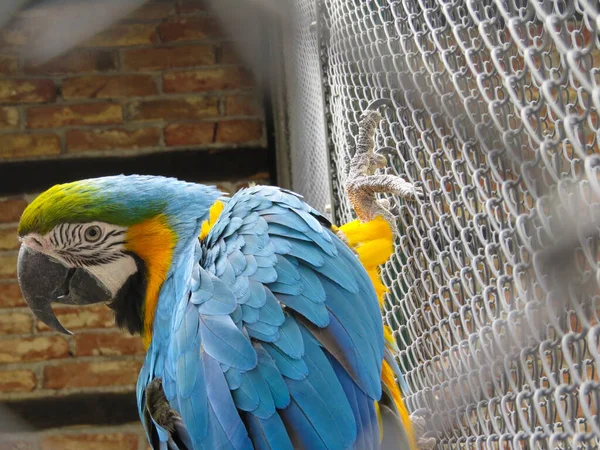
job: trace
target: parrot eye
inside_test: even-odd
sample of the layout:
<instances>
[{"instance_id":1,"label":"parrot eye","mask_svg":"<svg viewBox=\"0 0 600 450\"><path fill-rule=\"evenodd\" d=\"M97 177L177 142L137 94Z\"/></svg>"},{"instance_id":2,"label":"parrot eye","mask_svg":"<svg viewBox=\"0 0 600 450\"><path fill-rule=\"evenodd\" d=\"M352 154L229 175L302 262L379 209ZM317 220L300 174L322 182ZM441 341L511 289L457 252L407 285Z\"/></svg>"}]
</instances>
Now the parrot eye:
<instances>
[{"instance_id":1,"label":"parrot eye","mask_svg":"<svg viewBox=\"0 0 600 450\"><path fill-rule=\"evenodd\" d=\"M85 233L85 237L86 241L92 243L96 242L100 239L101 235L101 230L99 226L94 225L86 229Z\"/></svg>"}]
</instances>

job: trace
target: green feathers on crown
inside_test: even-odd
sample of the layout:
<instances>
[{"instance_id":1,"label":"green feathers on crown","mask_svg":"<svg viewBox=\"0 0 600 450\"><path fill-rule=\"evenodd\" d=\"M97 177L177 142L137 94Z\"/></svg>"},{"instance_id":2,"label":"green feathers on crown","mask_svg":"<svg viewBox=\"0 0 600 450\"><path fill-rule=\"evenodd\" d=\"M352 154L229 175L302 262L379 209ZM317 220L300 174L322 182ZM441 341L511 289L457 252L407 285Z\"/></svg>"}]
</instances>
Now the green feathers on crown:
<instances>
[{"instance_id":1,"label":"green feathers on crown","mask_svg":"<svg viewBox=\"0 0 600 450\"><path fill-rule=\"evenodd\" d=\"M105 189L94 180L83 180L54 186L38 196L25 210L21 218L18 230L19 235L23 236L33 232L44 234L50 231L57 225L61 223L83 223L95 221L105 222L123 226L129 226L152 216L160 211L162 205L147 205L145 209L139 205L127 205L128 199L118 195L114 191Z\"/></svg>"}]
</instances>

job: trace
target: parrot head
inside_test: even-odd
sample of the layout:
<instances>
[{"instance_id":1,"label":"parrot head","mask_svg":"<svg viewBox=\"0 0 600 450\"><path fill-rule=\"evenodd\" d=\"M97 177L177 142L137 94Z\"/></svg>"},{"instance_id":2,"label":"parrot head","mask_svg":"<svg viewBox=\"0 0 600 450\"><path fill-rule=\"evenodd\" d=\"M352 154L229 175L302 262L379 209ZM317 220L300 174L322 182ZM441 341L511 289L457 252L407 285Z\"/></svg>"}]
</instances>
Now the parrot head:
<instances>
[{"instance_id":1,"label":"parrot head","mask_svg":"<svg viewBox=\"0 0 600 450\"><path fill-rule=\"evenodd\" d=\"M150 332L161 286L182 249L196 238L202 222L207 217L210 206L222 195L214 188L161 177L120 175L79 181L55 186L38 196L25 210L21 218L18 231L21 244L18 260L18 281L25 299L36 316L53 329L70 334L59 322L51 307L52 302L78 305L105 302L114 310L117 324L128 328L130 332L145 335Z\"/></svg>"}]
</instances>

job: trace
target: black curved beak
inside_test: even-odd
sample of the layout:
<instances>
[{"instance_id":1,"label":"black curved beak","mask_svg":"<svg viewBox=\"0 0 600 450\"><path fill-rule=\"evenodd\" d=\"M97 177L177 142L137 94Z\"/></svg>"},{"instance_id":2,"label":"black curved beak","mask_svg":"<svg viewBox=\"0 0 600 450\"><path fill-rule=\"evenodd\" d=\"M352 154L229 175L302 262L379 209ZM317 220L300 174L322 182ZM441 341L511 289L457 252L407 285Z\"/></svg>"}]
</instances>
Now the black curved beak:
<instances>
[{"instance_id":1,"label":"black curved beak","mask_svg":"<svg viewBox=\"0 0 600 450\"><path fill-rule=\"evenodd\" d=\"M29 307L38 318L54 330L70 335L72 333L62 326L56 317L51 306L52 302L67 304L82 305L108 301L112 298L110 291L96 278L84 269L80 268L75 269L67 267L42 253L37 252L26 245L22 245L18 257L18 281L24 297Z\"/></svg>"}]
</instances>

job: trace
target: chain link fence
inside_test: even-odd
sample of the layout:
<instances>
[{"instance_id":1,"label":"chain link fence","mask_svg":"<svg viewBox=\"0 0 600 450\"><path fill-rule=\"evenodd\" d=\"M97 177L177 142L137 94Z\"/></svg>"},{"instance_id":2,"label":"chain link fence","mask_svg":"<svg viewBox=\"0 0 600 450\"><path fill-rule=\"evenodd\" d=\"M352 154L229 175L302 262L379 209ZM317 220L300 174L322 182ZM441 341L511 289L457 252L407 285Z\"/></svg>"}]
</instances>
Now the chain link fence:
<instances>
[{"instance_id":1,"label":"chain link fence","mask_svg":"<svg viewBox=\"0 0 600 450\"><path fill-rule=\"evenodd\" d=\"M427 198L412 203L389 197L401 231L394 256L382 271L390 292L386 297L385 320L395 331L401 350L398 357L409 387L405 398L410 411L426 407L438 449L586 449L599 447L600 365L600 277L597 234L600 221L599 120L600 96L600 5L591 0L298 0L298 28L291 38L301 53L289 51L287 64L296 76L314 81L319 70L319 85L296 84L295 95L315 106L325 99L325 110L289 124L304 136L292 145L292 156L318 162L318 171L294 177L292 186L322 210L331 194L334 220L340 224L353 218L343 190L348 156L352 156L360 114L374 99L390 99L394 105L381 110L384 117L376 136L377 147L389 158L387 171L422 185ZM316 178L330 172L332 186L315 185ZM326 142L330 157L329 167L323 166L321 142ZM289 102L300 118L304 110L297 97Z\"/></svg>"}]
</instances>

